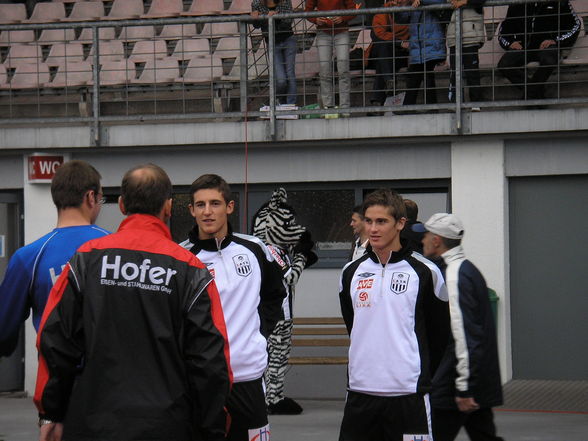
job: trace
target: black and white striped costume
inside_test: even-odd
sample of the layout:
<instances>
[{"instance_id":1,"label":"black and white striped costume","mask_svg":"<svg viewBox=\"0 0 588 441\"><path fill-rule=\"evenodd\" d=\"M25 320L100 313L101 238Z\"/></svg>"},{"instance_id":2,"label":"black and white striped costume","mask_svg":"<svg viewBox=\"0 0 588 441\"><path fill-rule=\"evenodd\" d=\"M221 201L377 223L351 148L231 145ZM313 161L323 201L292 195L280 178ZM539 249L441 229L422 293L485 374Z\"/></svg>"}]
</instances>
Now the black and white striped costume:
<instances>
[{"instance_id":1,"label":"black and white striped costume","mask_svg":"<svg viewBox=\"0 0 588 441\"><path fill-rule=\"evenodd\" d=\"M290 351L293 322L292 318L293 306L294 288L304 268L316 262L316 255L310 251L312 245L305 227L297 224L294 209L286 203L287 199L287 193L282 187L273 192L269 202L263 205L253 217L253 234L266 243L276 262L281 266L288 295L283 304L284 320L278 322L268 340L268 351L269 355L268 366L265 375L266 389L266 401L269 407L278 403L285 398L283 392L285 375L287 370ZM306 246L300 246L301 239L307 238Z\"/></svg>"}]
</instances>

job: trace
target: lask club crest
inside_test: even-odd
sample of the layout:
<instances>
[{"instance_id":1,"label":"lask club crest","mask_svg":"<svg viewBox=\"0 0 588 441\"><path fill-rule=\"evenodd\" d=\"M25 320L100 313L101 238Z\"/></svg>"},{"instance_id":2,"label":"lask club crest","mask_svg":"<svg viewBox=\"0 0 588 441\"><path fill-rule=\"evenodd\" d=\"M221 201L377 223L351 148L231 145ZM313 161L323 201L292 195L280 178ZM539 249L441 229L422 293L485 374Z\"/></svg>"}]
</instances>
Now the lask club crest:
<instances>
[{"instance_id":1,"label":"lask club crest","mask_svg":"<svg viewBox=\"0 0 588 441\"><path fill-rule=\"evenodd\" d=\"M391 285L390 288L392 292L396 294L400 294L405 293L407 289L410 276L409 274L402 272L394 272L392 275Z\"/></svg>"},{"instance_id":2,"label":"lask club crest","mask_svg":"<svg viewBox=\"0 0 588 441\"><path fill-rule=\"evenodd\" d=\"M236 271L239 275L245 277L252 273L252 268L248 256L243 254L239 254L241 255L234 256L233 259Z\"/></svg>"}]
</instances>

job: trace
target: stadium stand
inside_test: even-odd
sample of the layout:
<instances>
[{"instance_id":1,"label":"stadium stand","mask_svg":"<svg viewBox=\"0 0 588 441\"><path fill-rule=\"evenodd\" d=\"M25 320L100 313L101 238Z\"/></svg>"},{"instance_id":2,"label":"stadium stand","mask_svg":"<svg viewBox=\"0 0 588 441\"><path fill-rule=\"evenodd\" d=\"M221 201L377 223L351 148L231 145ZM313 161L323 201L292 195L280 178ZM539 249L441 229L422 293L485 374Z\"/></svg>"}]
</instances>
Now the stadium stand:
<instances>
[{"instance_id":1,"label":"stadium stand","mask_svg":"<svg viewBox=\"0 0 588 441\"><path fill-rule=\"evenodd\" d=\"M16 23L25 21L27 18L26 8L24 4L6 4L2 3L4 4L0 4L0 23Z\"/></svg>"},{"instance_id":2,"label":"stadium stand","mask_svg":"<svg viewBox=\"0 0 588 441\"><path fill-rule=\"evenodd\" d=\"M224 11L224 4L223 0L194 0L188 10L180 15L189 16L212 15L219 14Z\"/></svg>"},{"instance_id":3,"label":"stadium stand","mask_svg":"<svg viewBox=\"0 0 588 441\"><path fill-rule=\"evenodd\" d=\"M147 13L141 16L144 18L164 17L179 16L183 11L183 0L152 0L150 7Z\"/></svg>"}]
</instances>

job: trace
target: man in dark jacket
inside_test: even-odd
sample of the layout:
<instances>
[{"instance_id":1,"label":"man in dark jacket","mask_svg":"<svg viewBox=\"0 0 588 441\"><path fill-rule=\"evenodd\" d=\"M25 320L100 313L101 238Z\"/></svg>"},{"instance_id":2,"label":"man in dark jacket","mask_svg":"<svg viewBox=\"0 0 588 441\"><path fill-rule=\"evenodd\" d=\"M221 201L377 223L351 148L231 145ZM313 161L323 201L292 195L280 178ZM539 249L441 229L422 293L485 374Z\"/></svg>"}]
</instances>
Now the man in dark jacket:
<instances>
[{"instance_id":1,"label":"man in dark jacket","mask_svg":"<svg viewBox=\"0 0 588 441\"><path fill-rule=\"evenodd\" d=\"M499 28L499 43L507 52L503 55L498 64L499 71L512 83L525 91L523 98L534 99L543 99L545 92L545 83L558 65L562 49L571 47L575 42L581 29L581 21L573 10L569 0L560 1L522 3L509 6L506 17ZM536 70L532 76L528 79L526 65L532 61L538 61L540 66Z\"/></svg>"},{"instance_id":2,"label":"man in dark jacket","mask_svg":"<svg viewBox=\"0 0 588 441\"><path fill-rule=\"evenodd\" d=\"M226 330L220 298L212 276L197 258L172 241L170 232L164 221L170 218L172 186L167 174L154 164L133 168L124 175L119 206L122 213L128 216L121 224L117 233L90 241L80 247L55 284L42 317L38 340L39 367L34 401L39 411L40 441L77 440L110 441L152 440L178 441L225 440L226 418L223 408L230 386L231 374Z\"/></svg>"},{"instance_id":3,"label":"man in dark jacket","mask_svg":"<svg viewBox=\"0 0 588 441\"><path fill-rule=\"evenodd\" d=\"M502 391L498 359L495 325L488 296L488 289L481 273L470 261L466 260L461 243L464 232L463 224L454 214L436 213L424 224L425 234L423 241L424 255L430 258L441 257L447 265L444 272L448 292L451 327L450 340L440 364L433 378L431 401L433 412L433 437L435 441L453 441L463 425L472 441L499 441L493 419L492 407L502 404Z\"/></svg>"}]
</instances>

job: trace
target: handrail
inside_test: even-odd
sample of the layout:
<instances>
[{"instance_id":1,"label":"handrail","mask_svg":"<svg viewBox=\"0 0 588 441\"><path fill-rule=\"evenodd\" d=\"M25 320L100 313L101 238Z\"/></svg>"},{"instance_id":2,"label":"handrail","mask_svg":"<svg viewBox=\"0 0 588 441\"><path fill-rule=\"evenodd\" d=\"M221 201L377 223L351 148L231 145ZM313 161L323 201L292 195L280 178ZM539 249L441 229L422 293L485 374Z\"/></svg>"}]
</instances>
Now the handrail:
<instances>
[{"instance_id":1,"label":"handrail","mask_svg":"<svg viewBox=\"0 0 588 441\"><path fill-rule=\"evenodd\" d=\"M268 52L269 82L269 112L251 111L247 110L247 102L250 96L248 92L248 81L247 33L245 24L255 21L249 14L205 16L188 16L157 18L142 18L118 20L85 21L52 23L12 23L0 24L0 31L92 28L94 48L92 70L93 81L91 89L92 103L92 115L89 119L85 117L17 118L3 118L0 114L0 125L13 124L30 124L46 122L92 122L93 143L100 146L100 124L104 122L145 120L183 120L218 117L218 113L208 112L173 114L139 115L101 115L101 95L107 88L101 87L99 71L101 41L98 33L100 28L154 25L193 24L238 22L239 26L240 45L239 52L242 65L238 82L240 90L240 112L223 112L224 117L241 118L246 114L255 117L269 115L269 133L272 138L276 136L276 119L285 114L306 115L323 115L334 112L330 109L321 109L285 111L279 110L276 105L276 92L274 84L273 53L275 42L275 20L286 18L301 19L325 16L356 16L398 12L415 10L412 6L395 6L364 9L304 12L300 11L260 18L267 20L270 32ZM472 103L464 102L462 92L462 74L459 68L456 73L456 103L423 104L402 106L402 110L447 110L455 112L455 128L458 134L462 131L462 110L472 108ZM588 96L538 100L527 100L524 104L531 105L560 104L565 105L588 104ZM365 105L345 109L345 113L357 113L391 111L400 109L397 107L369 106ZM484 6L490 7L526 3L530 0L488 0ZM461 26L456 28L456 64L461 65L462 50L461 45ZM483 107L492 108L521 104L517 101L485 101ZM439 10L452 9L450 4L420 6L419 10ZM461 10L458 8L456 15L458 22L462 23ZM546 2L551 0L537 0L541 2Z\"/></svg>"}]
</instances>

